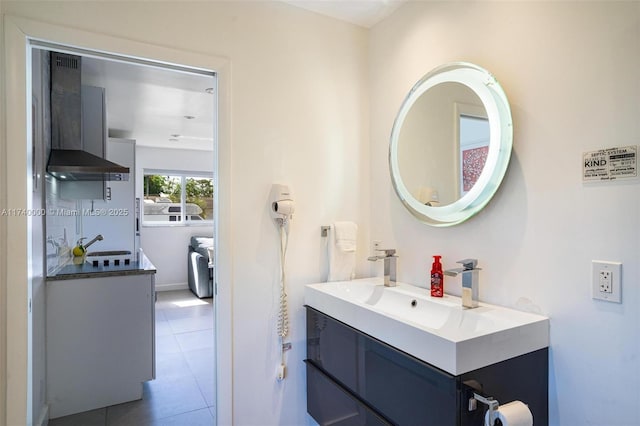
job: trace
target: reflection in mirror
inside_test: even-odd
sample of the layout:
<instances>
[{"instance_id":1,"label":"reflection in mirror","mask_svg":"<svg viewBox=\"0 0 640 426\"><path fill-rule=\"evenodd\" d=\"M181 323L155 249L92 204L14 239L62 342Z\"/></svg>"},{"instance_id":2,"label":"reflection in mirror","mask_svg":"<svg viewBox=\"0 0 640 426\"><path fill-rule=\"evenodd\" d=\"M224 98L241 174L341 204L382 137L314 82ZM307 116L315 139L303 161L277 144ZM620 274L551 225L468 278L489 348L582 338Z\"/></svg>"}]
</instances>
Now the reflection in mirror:
<instances>
[{"instance_id":1,"label":"reflection in mirror","mask_svg":"<svg viewBox=\"0 0 640 426\"><path fill-rule=\"evenodd\" d=\"M474 186L482 172L486 163L489 147L489 123L486 116L476 116L459 113L457 122L459 131L459 135L457 143L459 147L459 166L460 170L459 179L459 196L466 194Z\"/></svg>"},{"instance_id":2,"label":"reflection in mirror","mask_svg":"<svg viewBox=\"0 0 640 426\"><path fill-rule=\"evenodd\" d=\"M487 204L497 190L504 176L510 159L513 133L510 109L506 96L496 79L484 69L472 64L459 62L440 66L426 75L410 90L399 111L392 129L389 154L389 162L393 186L400 200L411 213L425 223L436 226L448 226L460 223L477 213Z\"/></svg>"},{"instance_id":3,"label":"reflection in mirror","mask_svg":"<svg viewBox=\"0 0 640 426\"><path fill-rule=\"evenodd\" d=\"M401 178L413 197L423 204L434 206L451 204L470 189L477 179L484 165L475 160L484 151L484 161L488 152L489 132L486 112L479 97L467 86L454 82L447 82L433 86L419 97L407 114L398 138L398 159ZM483 120L485 127L476 125L478 120ZM464 161L465 155L467 160L466 167Z\"/></svg>"}]
</instances>

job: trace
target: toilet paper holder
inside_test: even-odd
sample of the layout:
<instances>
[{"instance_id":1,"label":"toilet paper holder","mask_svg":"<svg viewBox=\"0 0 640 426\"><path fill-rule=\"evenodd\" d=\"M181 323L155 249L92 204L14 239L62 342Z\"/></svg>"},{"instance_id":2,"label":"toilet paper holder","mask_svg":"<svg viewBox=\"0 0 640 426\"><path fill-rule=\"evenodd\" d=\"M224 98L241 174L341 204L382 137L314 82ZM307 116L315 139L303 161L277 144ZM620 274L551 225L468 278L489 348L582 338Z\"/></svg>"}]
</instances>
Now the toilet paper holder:
<instances>
[{"instance_id":1,"label":"toilet paper holder","mask_svg":"<svg viewBox=\"0 0 640 426\"><path fill-rule=\"evenodd\" d=\"M474 411L477 407L476 400L488 406L488 418L490 426L494 426L496 418L496 414L499 407L499 402L491 397L485 397L474 392L473 397L469 399L469 404L468 411Z\"/></svg>"}]
</instances>

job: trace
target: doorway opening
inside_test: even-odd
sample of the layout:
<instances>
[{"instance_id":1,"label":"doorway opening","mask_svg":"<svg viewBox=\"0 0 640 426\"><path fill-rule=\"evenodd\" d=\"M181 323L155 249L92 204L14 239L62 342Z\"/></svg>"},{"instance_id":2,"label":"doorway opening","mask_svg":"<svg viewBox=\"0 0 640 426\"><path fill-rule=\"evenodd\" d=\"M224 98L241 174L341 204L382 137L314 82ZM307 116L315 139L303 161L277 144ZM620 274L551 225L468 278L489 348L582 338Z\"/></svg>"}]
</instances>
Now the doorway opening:
<instances>
[{"instance_id":1,"label":"doorway opening","mask_svg":"<svg viewBox=\"0 0 640 426\"><path fill-rule=\"evenodd\" d=\"M187 423L192 423L194 412L201 411L196 415L216 417L215 397L216 369L214 341L216 245L217 189L217 74L211 71L40 42L31 42L32 79L41 79L37 85L32 82L34 146L40 144L33 160L34 176L34 188L40 188L40 208L44 211L41 235L33 234L32 250L42 250L42 292L30 289L34 310L29 316L29 377L34 415L41 403L48 404L51 424L70 413L56 409L55 393L47 379L49 372L57 370L51 359L30 355L47 353L45 330L52 325L47 323L47 275L60 273L58 267L79 239L99 233L105 237L93 247L102 251L141 251L156 266L155 289L159 291L154 320L155 380L144 383L142 399L119 406L97 407L76 414L81 423L96 416L104 416L106 425L185 417ZM50 65L50 51L81 57L82 85L103 89L105 101L105 154L107 158L118 150L109 146L125 141L132 146L132 157L123 160L131 164L129 180L105 185L104 198L83 192L82 183L69 186L46 173L48 154L53 148L49 128L46 92L51 90L42 77ZM198 295L189 288L189 245L192 238L211 238L213 248L205 253L211 294ZM142 221L146 203L162 206L165 197L172 204L184 204L187 196L189 204L200 208L199 219L205 218L208 210L208 220L186 220L187 208L180 213L185 220L151 223ZM143 187L146 169L183 176L181 184L159 188L153 200ZM109 327L108 321L95 325L97 331ZM177 394L184 398L184 404L176 404ZM67 380L76 379L72 373ZM93 321L89 314L86 323ZM37 311L40 306L46 313Z\"/></svg>"}]
</instances>

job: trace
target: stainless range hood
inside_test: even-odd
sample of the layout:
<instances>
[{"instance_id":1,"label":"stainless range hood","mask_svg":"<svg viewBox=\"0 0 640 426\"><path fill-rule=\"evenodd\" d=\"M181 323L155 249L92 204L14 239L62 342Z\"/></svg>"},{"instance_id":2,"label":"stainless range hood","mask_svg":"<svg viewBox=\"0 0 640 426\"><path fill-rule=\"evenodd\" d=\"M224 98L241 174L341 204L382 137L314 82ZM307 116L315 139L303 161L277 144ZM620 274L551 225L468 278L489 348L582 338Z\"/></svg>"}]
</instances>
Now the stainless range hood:
<instances>
[{"instance_id":1,"label":"stainless range hood","mask_svg":"<svg viewBox=\"0 0 640 426\"><path fill-rule=\"evenodd\" d=\"M115 181L128 180L129 168L122 166L81 150L72 150L52 149L47 168L48 173L60 180L77 181L102 181L100 180Z\"/></svg>"},{"instance_id":2,"label":"stainless range hood","mask_svg":"<svg viewBox=\"0 0 640 426\"><path fill-rule=\"evenodd\" d=\"M128 180L130 169L105 159L106 119L103 88L81 86L81 57L51 51L51 150L47 167L47 172L61 181L99 181Z\"/></svg>"}]
</instances>

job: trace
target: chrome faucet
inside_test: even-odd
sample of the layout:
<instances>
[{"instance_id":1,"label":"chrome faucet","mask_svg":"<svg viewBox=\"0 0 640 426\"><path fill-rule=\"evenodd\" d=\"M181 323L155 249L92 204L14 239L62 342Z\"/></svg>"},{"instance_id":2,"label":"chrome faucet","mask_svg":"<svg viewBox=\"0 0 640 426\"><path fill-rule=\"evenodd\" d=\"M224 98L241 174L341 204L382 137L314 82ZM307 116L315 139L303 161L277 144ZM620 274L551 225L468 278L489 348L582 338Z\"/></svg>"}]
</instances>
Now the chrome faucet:
<instances>
[{"instance_id":1,"label":"chrome faucet","mask_svg":"<svg viewBox=\"0 0 640 426\"><path fill-rule=\"evenodd\" d=\"M91 240L86 244L84 246L85 250L86 249L91 245L97 241L101 241L104 239L102 235L100 234L99 234ZM81 240L84 239L83 237Z\"/></svg>"},{"instance_id":2,"label":"chrome faucet","mask_svg":"<svg viewBox=\"0 0 640 426\"><path fill-rule=\"evenodd\" d=\"M376 261L382 259L384 262L384 285L388 287L394 287L397 285L396 280L396 259L399 257L395 255L396 251L395 249L384 249L382 250L376 250L379 251L384 252L384 255L372 256L368 257L368 261Z\"/></svg>"},{"instance_id":3,"label":"chrome faucet","mask_svg":"<svg viewBox=\"0 0 640 426\"><path fill-rule=\"evenodd\" d=\"M466 308L474 308L478 306L479 271L482 269L477 267L478 259L466 259L456 262L463 265L463 268L457 268L444 271L444 274L450 276L457 276L458 274L462 274L462 305Z\"/></svg>"}]
</instances>

